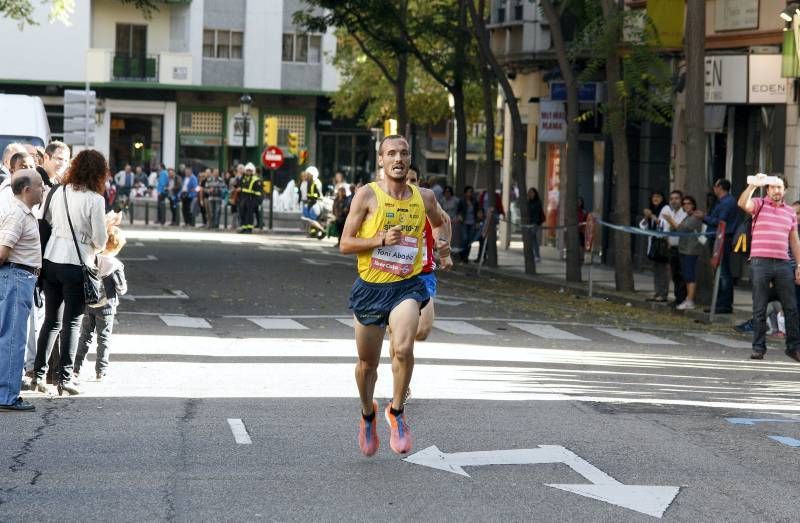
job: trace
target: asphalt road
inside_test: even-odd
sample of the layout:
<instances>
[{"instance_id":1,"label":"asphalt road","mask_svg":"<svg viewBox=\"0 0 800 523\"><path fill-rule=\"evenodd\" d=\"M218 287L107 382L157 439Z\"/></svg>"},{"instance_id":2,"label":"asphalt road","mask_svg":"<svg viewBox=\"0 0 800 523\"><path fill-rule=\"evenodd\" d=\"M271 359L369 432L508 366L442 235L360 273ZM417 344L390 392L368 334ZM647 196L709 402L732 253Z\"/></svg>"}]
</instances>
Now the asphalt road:
<instances>
[{"instance_id":1,"label":"asphalt road","mask_svg":"<svg viewBox=\"0 0 800 523\"><path fill-rule=\"evenodd\" d=\"M109 379L101 384L86 375L83 395L69 399L29 393L35 414L0 414L0 521L43 520L184 521L197 520L638 521L658 518L677 521L797 521L794 487L800 470L800 366L784 356L776 339L765 361L750 362L747 338L672 316L665 317L509 280L479 279L464 271L441 275L436 327L427 341L418 343L408 414L415 438L414 454L404 460L390 451L385 423L380 425L381 448L373 459L360 456L355 436L359 410L353 376L354 348L346 295L355 276L353 259L341 256L331 243L288 236L243 236L167 230L133 232L123 254L132 296L120 306ZM379 371L377 394L383 407L392 385L388 359Z\"/></svg>"}]
</instances>

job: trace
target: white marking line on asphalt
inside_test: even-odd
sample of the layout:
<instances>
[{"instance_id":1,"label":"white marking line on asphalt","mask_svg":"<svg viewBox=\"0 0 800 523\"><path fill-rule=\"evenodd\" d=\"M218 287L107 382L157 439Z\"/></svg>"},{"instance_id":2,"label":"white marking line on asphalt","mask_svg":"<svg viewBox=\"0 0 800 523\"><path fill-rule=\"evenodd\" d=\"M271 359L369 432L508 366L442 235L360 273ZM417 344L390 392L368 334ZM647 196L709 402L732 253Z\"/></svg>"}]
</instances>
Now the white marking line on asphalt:
<instances>
[{"instance_id":1,"label":"white marking line on asphalt","mask_svg":"<svg viewBox=\"0 0 800 523\"><path fill-rule=\"evenodd\" d=\"M550 325L512 322L508 324L516 328L537 336L548 339L572 340L577 341L591 341L588 339L557 328Z\"/></svg>"},{"instance_id":2,"label":"white marking line on asphalt","mask_svg":"<svg viewBox=\"0 0 800 523\"><path fill-rule=\"evenodd\" d=\"M125 262L140 261L158 261L157 257L153 255L148 255L145 257L124 257L120 258L120 260Z\"/></svg>"},{"instance_id":3,"label":"white marking line on asphalt","mask_svg":"<svg viewBox=\"0 0 800 523\"><path fill-rule=\"evenodd\" d=\"M271 251L275 251L295 253L299 253L304 252L297 248L284 247L279 245L275 245L267 246L263 245L258 247L258 250Z\"/></svg>"},{"instance_id":4,"label":"white marking line on asphalt","mask_svg":"<svg viewBox=\"0 0 800 523\"><path fill-rule=\"evenodd\" d=\"M249 321L266 330L307 330L309 328L291 319L277 319L255 318L248 318Z\"/></svg>"},{"instance_id":5,"label":"white marking line on asphalt","mask_svg":"<svg viewBox=\"0 0 800 523\"><path fill-rule=\"evenodd\" d=\"M597 328L597 330L601 331L613 336L637 343L656 345L679 345L681 344L668 339L636 331L611 328Z\"/></svg>"},{"instance_id":6,"label":"white marking line on asphalt","mask_svg":"<svg viewBox=\"0 0 800 523\"><path fill-rule=\"evenodd\" d=\"M133 244L133 246L140 247L144 247L145 245L145 244L141 242L137 242Z\"/></svg>"},{"instance_id":7,"label":"white marking line on asphalt","mask_svg":"<svg viewBox=\"0 0 800 523\"><path fill-rule=\"evenodd\" d=\"M229 425L235 440L237 444L252 444L252 441L242 420L237 418L228 418L227 421Z\"/></svg>"},{"instance_id":8,"label":"white marking line on asphalt","mask_svg":"<svg viewBox=\"0 0 800 523\"><path fill-rule=\"evenodd\" d=\"M178 315L159 315L159 317L167 326L174 327L199 328L210 329L211 326L205 319Z\"/></svg>"},{"instance_id":9,"label":"white marking line on asphalt","mask_svg":"<svg viewBox=\"0 0 800 523\"><path fill-rule=\"evenodd\" d=\"M189 296L180 290L170 290L171 294L167 295L142 295L138 296L132 295L123 295L122 298L124 300L128 300L133 301L145 299L189 299Z\"/></svg>"},{"instance_id":10,"label":"white marking line on asphalt","mask_svg":"<svg viewBox=\"0 0 800 523\"><path fill-rule=\"evenodd\" d=\"M354 328L354 320L351 318L338 318L337 321L351 328Z\"/></svg>"},{"instance_id":11,"label":"white marking line on asphalt","mask_svg":"<svg viewBox=\"0 0 800 523\"><path fill-rule=\"evenodd\" d=\"M493 336L495 333L489 332L464 321L437 320L434 323L434 327L449 333L471 335L484 335Z\"/></svg>"},{"instance_id":12,"label":"white marking line on asphalt","mask_svg":"<svg viewBox=\"0 0 800 523\"><path fill-rule=\"evenodd\" d=\"M721 336L712 334L698 333L687 333L687 335L700 339L707 342L716 344L731 348L737 348L748 349L753 345L750 343Z\"/></svg>"}]
</instances>

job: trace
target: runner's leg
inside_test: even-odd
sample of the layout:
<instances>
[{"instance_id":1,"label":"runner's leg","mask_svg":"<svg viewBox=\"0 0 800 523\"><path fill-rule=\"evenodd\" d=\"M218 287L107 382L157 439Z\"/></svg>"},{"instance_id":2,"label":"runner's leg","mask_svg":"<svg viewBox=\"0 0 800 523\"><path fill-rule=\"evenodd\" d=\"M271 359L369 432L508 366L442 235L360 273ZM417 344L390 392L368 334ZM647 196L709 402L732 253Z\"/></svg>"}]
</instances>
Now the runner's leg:
<instances>
[{"instance_id":1,"label":"runner's leg","mask_svg":"<svg viewBox=\"0 0 800 523\"><path fill-rule=\"evenodd\" d=\"M385 328L377 326L362 326L354 316L355 336L358 354L358 360L355 371L355 375L362 406L362 414L369 414L373 409L373 399L378 367Z\"/></svg>"},{"instance_id":2,"label":"runner's leg","mask_svg":"<svg viewBox=\"0 0 800 523\"><path fill-rule=\"evenodd\" d=\"M433 325L435 316L434 305L434 300L432 297L429 302L420 312L420 316L416 336L416 341L424 341L429 335Z\"/></svg>"},{"instance_id":3,"label":"runner's leg","mask_svg":"<svg viewBox=\"0 0 800 523\"><path fill-rule=\"evenodd\" d=\"M397 305L391 312L389 318L389 324L391 329L394 354L392 358L393 384L393 392L392 407L398 410L402 409L405 392L411 381L414 363L413 348L419 322L419 301L408 299Z\"/></svg>"}]
</instances>

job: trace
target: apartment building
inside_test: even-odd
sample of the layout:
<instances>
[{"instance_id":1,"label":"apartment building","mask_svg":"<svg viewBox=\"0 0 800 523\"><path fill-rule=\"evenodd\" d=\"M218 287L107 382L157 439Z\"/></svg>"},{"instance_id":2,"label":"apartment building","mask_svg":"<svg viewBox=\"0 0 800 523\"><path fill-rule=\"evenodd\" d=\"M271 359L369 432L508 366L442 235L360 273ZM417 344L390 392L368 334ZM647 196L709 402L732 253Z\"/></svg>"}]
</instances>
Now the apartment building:
<instances>
[{"instance_id":1,"label":"apartment building","mask_svg":"<svg viewBox=\"0 0 800 523\"><path fill-rule=\"evenodd\" d=\"M277 144L288 154L290 133L296 141L297 154L289 155L284 169L287 176L297 172L299 151L308 151L309 162L320 166L325 177L340 169L352 179L370 175L370 132L330 117L328 95L338 88L339 77L330 60L337 48L332 29L323 34L309 34L293 25L292 14L304 7L301 0L161 0L151 16L116 0L76 0L70 26L47 23L48 5L35 2L38 25L19 30L14 22L0 19L0 27L20 59L6 59L0 87L3 92L39 95L45 100L54 137L62 133L63 89L82 89L87 85L97 93L95 148L108 155L113 170L131 162L151 169L158 165L226 168L243 160L258 162L265 143L265 121L274 116L278 122ZM252 101L245 119L241 99L247 93Z\"/></svg>"}]
</instances>

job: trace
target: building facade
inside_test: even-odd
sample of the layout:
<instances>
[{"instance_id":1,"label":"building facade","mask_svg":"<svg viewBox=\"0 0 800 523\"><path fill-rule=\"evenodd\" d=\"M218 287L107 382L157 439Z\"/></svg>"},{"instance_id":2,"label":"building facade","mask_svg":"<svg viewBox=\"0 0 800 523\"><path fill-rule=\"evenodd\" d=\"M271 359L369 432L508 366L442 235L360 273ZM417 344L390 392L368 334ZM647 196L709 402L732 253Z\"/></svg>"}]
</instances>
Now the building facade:
<instances>
[{"instance_id":1,"label":"building facade","mask_svg":"<svg viewBox=\"0 0 800 523\"><path fill-rule=\"evenodd\" d=\"M258 164L265 145L279 145L287 156L286 175L297 173L299 159L307 155L309 163L323 162L331 172L341 170L351 177L369 167L369 162L353 152L358 140L337 139L342 134L371 137L367 131L355 128L324 130L325 144L320 141L320 121L327 120L327 95L338 88L339 76L330 60L337 47L332 29L322 34L308 33L294 25L292 15L304 7L301 0L163 0L151 16L116 0L76 0L70 26L46 23L48 6L37 3L34 18L41 24L20 29L11 20L0 20L4 35L13 35L13 47L24 53L25 60L9 60L0 83L2 92L40 95L45 102L54 138L62 136L63 90L89 88L97 93L95 148L107 155L113 171L129 163L153 170L159 165L226 168L245 160ZM277 144L266 143L265 121L277 118ZM252 101L246 118L240 100L247 93ZM332 137L336 144L333 159L327 144Z\"/></svg>"}]
</instances>

